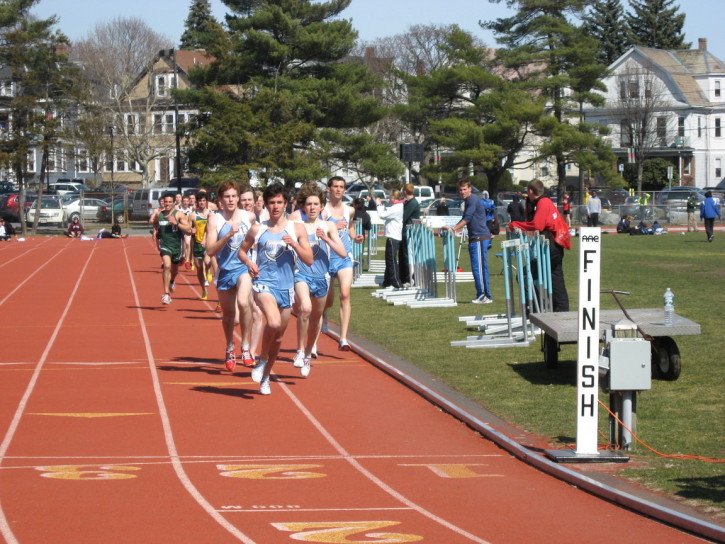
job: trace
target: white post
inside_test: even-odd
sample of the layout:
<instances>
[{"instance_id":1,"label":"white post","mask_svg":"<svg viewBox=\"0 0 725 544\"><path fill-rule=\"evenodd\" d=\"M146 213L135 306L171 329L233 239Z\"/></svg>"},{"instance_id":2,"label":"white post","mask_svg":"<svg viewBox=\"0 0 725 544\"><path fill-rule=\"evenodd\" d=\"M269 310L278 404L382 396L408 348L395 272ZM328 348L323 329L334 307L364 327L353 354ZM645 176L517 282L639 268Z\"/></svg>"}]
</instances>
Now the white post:
<instances>
[{"instance_id":1,"label":"white post","mask_svg":"<svg viewBox=\"0 0 725 544\"><path fill-rule=\"evenodd\" d=\"M578 326L577 393L577 430L576 455L598 455L598 370L599 348L600 278L601 250L601 228L580 228L579 287Z\"/></svg>"}]
</instances>

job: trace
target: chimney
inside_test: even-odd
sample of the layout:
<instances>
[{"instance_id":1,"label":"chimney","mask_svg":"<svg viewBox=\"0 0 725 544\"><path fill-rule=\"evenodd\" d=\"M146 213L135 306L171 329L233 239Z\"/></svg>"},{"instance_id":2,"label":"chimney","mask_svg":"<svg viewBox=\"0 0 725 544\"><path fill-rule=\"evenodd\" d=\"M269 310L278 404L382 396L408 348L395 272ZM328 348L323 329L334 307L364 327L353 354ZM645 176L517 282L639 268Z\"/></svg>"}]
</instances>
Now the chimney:
<instances>
[{"instance_id":1,"label":"chimney","mask_svg":"<svg viewBox=\"0 0 725 544\"><path fill-rule=\"evenodd\" d=\"M707 38L699 38L699 50L702 51L707 51L707 44L708 46L707 40L708 42Z\"/></svg>"}]
</instances>

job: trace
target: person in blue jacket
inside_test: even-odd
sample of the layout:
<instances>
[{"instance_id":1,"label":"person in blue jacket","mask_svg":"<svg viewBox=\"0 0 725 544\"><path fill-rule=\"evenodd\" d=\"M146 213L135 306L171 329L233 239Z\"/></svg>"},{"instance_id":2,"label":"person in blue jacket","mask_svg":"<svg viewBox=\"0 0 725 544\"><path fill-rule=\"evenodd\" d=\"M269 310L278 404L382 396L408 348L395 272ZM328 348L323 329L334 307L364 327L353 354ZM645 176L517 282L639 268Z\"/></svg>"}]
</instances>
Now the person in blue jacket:
<instances>
[{"instance_id":1,"label":"person in blue jacket","mask_svg":"<svg viewBox=\"0 0 725 544\"><path fill-rule=\"evenodd\" d=\"M705 193L705 198L700 207L700 211L701 219L704 219L705 231L707 236L708 242L712 242L714 235L714 222L716 217L721 219L721 214L718 205L714 199L711 190Z\"/></svg>"}]
</instances>

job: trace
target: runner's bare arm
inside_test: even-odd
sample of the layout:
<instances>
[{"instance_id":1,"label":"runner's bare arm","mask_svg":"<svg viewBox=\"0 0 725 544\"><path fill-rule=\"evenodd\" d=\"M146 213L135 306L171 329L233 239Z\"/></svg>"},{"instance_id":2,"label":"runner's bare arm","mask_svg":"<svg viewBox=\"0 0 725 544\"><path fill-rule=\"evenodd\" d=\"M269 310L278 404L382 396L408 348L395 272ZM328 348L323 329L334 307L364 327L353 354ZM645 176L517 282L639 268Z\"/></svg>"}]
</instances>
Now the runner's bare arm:
<instances>
[{"instance_id":1,"label":"runner's bare arm","mask_svg":"<svg viewBox=\"0 0 725 544\"><path fill-rule=\"evenodd\" d=\"M327 222L317 227L316 235L325 242L338 255L343 258L347 256L347 252L343 243L335 226Z\"/></svg>"}]
</instances>

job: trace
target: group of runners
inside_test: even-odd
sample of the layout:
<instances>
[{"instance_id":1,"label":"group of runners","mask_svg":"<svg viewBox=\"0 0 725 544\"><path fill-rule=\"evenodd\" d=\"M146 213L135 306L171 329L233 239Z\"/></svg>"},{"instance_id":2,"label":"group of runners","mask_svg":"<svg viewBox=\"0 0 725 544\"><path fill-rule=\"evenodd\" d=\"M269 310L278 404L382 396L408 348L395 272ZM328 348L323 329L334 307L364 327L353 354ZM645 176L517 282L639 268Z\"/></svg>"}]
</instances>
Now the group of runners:
<instances>
[{"instance_id":1,"label":"group of runners","mask_svg":"<svg viewBox=\"0 0 725 544\"><path fill-rule=\"evenodd\" d=\"M234 333L238 323L241 335L241 363L252 368L252 379L260 385L260 394L271 394L270 376L281 346L282 338L293 311L297 316L297 350L293 362L304 378L310 374L311 359L317 357L317 337L327 330L326 310L333 305L334 297L331 280L338 279L340 307L340 332L339 351L350 351L347 335L351 313L350 294L353 278L352 243L362 243L363 235L356 235L353 222L354 210L343 202L346 184L341 176L329 178L326 192L315 181L304 184L296 194L296 209L290 213L287 189L280 183L269 184L260 195L248 185L225 180L217 189L216 203L211 203L205 191L196 193L192 199L168 193L162 196L159 207L150 218L162 261L163 304L171 304L180 265L195 269L202 292L201 299L207 301L210 283L216 284L225 342L225 368L233 372L237 362Z\"/></svg>"}]
</instances>

